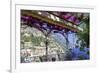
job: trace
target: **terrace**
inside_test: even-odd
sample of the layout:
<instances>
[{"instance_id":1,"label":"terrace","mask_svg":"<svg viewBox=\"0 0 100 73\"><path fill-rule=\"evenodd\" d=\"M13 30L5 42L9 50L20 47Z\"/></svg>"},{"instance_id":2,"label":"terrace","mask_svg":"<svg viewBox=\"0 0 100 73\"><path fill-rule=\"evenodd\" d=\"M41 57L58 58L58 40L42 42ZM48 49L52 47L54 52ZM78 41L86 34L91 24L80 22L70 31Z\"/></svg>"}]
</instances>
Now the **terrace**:
<instances>
[{"instance_id":1,"label":"terrace","mask_svg":"<svg viewBox=\"0 0 100 73\"><path fill-rule=\"evenodd\" d=\"M38 59L35 61L39 60L37 61L50 61L55 60L57 61L70 60L70 49L69 51L70 47L68 46L69 44L69 39L68 37L69 33L73 34L74 32L74 34L78 33L83 32L83 28L80 27L81 21L81 19L87 19L88 16L82 14L82 12L79 16L78 13L65 12L47 11L38 11L32 10L34 11L30 10L21 10L21 26L25 26L23 27L21 27L21 35L23 32L26 33L27 32L24 32L25 31L29 32L29 34L31 33L32 34L28 36L30 40L29 40L26 42L24 41L23 49L27 48L26 49L27 52L27 49L31 48L32 50L32 55L34 56L30 57L30 58L32 62L36 60L31 59L33 58ZM65 43L64 43L58 39L60 39L60 36L59 38L56 36L52 37L54 36L51 36L57 34L61 34L61 35L63 38L63 39L61 38L62 41L64 38L65 41ZM28 45L26 44L26 47L25 46L25 43L32 43L31 44L30 46L30 44ZM75 42L74 39L76 38L73 38L73 42ZM75 44L72 45L75 46ZM21 40L23 39L22 37ZM41 44L42 42L42 46ZM63 45L64 44L66 45ZM41 48L38 48L39 47ZM37 55L34 55L35 54Z\"/></svg>"}]
</instances>

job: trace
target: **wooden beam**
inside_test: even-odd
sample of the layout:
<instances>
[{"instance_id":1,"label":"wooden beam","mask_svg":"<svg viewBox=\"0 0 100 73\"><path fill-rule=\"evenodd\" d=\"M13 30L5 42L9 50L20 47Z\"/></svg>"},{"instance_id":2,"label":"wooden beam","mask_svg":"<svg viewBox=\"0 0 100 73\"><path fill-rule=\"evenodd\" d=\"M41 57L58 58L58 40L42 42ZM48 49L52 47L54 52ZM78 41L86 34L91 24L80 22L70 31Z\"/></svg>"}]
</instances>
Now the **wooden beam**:
<instances>
[{"instance_id":1,"label":"wooden beam","mask_svg":"<svg viewBox=\"0 0 100 73\"><path fill-rule=\"evenodd\" d=\"M67 22L66 24L62 22L58 21L56 21L45 16L43 16L35 12L29 12L31 11L27 12L29 11L23 11L22 10L21 15L32 16L34 18L36 18L46 22L50 24L55 25L68 29L72 30L71 31L79 32L82 31L72 26L68 25L67 26Z\"/></svg>"}]
</instances>

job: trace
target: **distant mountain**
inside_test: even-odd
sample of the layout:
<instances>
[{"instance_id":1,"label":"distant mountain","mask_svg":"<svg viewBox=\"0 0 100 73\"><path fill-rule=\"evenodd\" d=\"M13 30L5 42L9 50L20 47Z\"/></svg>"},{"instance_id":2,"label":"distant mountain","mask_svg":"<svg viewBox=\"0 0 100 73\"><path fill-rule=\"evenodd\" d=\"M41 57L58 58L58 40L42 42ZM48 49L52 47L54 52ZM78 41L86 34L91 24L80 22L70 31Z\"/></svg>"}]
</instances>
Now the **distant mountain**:
<instances>
[{"instance_id":1,"label":"distant mountain","mask_svg":"<svg viewBox=\"0 0 100 73\"><path fill-rule=\"evenodd\" d=\"M52 34L50 37L54 39L65 51L66 49L67 48L65 39L62 35L58 34Z\"/></svg>"}]
</instances>

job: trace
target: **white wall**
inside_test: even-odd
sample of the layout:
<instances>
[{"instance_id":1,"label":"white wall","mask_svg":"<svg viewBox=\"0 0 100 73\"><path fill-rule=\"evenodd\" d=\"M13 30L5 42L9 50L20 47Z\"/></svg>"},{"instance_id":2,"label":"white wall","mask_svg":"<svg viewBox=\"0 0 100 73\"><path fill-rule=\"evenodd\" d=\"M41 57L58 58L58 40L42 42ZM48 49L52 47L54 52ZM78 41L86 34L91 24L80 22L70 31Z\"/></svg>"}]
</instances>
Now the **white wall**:
<instances>
[{"instance_id":1,"label":"white wall","mask_svg":"<svg viewBox=\"0 0 100 73\"><path fill-rule=\"evenodd\" d=\"M0 73L8 73L10 65L9 62L10 64L10 0L1 0L0 5L0 34L1 32L0 37ZM43 2L45 3L49 2L47 3L54 3L54 4L58 2L58 3L71 4L76 4L83 5L81 4L88 5L92 5L96 6L97 11L95 12L97 12L96 15L96 25L95 23L96 27L96 31L97 29L96 33L96 35L97 33L96 38L94 42L96 43L96 45L94 49L96 50L97 54L97 65L96 67L80 68L69 68L62 70L58 69L60 70L53 70L51 71L47 70L42 73L99 73L100 69L100 50L99 46L100 47L99 45L100 41L99 43L100 39L100 32L99 34L100 28L100 21L99 23L100 19L99 21L100 17L99 19L100 13L100 6L99 2L100 4L99 0L32 0L37 3L38 3L38 2L42 4ZM28 1L30 0L26 0ZM39 73L41 73L40 71Z\"/></svg>"}]
</instances>

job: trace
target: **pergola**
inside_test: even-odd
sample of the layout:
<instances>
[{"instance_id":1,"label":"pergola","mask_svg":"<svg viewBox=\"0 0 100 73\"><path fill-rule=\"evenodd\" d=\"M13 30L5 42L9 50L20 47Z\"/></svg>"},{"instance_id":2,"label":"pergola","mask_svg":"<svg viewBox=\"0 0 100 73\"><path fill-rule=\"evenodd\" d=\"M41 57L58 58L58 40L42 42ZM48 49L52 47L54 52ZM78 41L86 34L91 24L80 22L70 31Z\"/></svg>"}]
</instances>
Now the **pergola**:
<instances>
[{"instance_id":1,"label":"pergola","mask_svg":"<svg viewBox=\"0 0 100 73\"><path fill-rule=\"evenodd\" d=\"M44 34L46 39L45 43L46 47L46 56L48 55L48 51L47 53L48 47L48 41L47 37L49 37L49 36L52 32L55 33L59 33L63 35L66 40L66 46L68 43L68 36L67 36L69 31L73 32L74 33L80 32L83 30L78 26L80 22L80 21L76 16L69 14L71 13L65 12L59 12L53 11L55 12L51 11L36 11L32 10L34 11L30 10L21 10L21 24L23 25L27 25L31 27L33 27L39 30Z\"/></svg>"}]
</instances>

